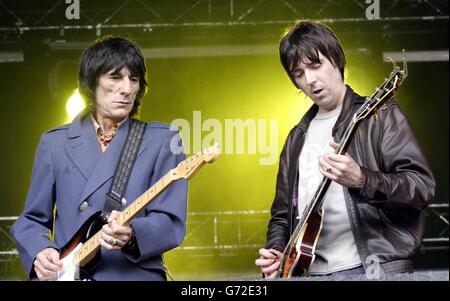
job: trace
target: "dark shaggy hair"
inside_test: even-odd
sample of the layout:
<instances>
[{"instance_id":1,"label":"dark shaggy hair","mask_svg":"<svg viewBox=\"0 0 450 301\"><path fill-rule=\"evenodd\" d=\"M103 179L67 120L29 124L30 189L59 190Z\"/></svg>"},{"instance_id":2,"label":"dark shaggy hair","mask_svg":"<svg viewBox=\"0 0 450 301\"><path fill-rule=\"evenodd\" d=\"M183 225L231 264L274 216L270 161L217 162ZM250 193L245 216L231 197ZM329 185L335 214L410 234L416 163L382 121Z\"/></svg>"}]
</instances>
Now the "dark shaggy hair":
<instances>
[{"instance_id":1,"label":"dark shaggy hair","mask_svg":"<svg viewBox=\"0 0 450 301\"><path fill-rule=\"evenodd\" d=\"M91 103L95 103L95 93L97 86L99 77L104 74L110 71L119 72L123 67L127 67L132 75L139 78L139 88L134 105L130 113L130 117L137 114L141 103L140 101L147 91L146 70L145 62L143 54L136 44L123 38L115 37L104 37L99 39L92 45L84 51L80 59L78 80L79 90L80 94L86 99L88 99Z\"/></svg>"},{"instance_id":2,"label":"dark shaggy hair","mask_svg":"<svg viewBox=\"0 0 450 301\"><path fill-rule=\"evenodd\" d=\"M323 25L308 20L299 22L287 29L280 42L279 49L281 63L293 83L297 86L294 79L292 72L297 66L301 62L305 64L310 62L319 63L319 52L323 54L334 66L339 68L343 81L344 79L344 71L346 63L345 55L340 43L331 29Z\"/></svg>"}]
</instances>

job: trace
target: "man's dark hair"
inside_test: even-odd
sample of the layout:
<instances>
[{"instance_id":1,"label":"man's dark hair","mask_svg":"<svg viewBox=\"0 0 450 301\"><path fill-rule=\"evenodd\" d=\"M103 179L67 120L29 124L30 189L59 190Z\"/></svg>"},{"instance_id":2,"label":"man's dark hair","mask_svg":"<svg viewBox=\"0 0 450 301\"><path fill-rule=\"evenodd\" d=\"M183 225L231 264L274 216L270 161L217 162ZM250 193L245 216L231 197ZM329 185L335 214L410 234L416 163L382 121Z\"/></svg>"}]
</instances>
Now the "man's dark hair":
<instances>
[{"instance_id":1,"label":"man's dark hair","mask_svg":"<svg viewBox=\"0 0 450 301\"><path fill-rule=\"evenodd\" d=\"M79 90L81 95L92 103L95 103L95 93L98 82L100 76L111 71L118 73L123 67L127 67L132 75L139 78L139 88L134 105L130 113L130 118L138 113L141 98L145 95L147 88L146 73L146 69L144 57L141 51L137 45L130 41L119 37L105 37L98 40L92 45L84 51L80 59L78 80Z\"/></svg>"},{"instance_id":2,"label":"man's dark hair","mask_svg":"<svg viewBox=\"0 0 450 301\"><path fill-rule=\"evenodd\" d=\"M280 41L279 50L281 63L292 81L296 85L292 72L300 62L305 63L319 63L319 52L323 54L333 65L339 68L343 81L344 79L344 71L346 63L346 58L340 43L331 29L321 24L310 21L301 21L290 27Z\"/></svg>"}]
</instances>

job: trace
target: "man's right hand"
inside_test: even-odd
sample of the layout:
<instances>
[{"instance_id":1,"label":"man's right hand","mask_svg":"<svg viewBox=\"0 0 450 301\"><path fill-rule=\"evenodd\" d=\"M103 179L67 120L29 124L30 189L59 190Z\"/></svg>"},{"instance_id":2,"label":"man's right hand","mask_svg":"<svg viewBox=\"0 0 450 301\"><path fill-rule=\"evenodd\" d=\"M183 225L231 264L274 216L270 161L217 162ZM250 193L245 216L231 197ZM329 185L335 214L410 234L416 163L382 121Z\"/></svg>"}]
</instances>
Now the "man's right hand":
<instances>
[{"instance_id":1,"label":"man's right hand","mask_svg":"<svg viewBox=\"0 0 450 301\"><path fill-rule=\"evenodd\" d=\"M57 272L64 266L60 260L60 255L57 250L51 248L47 248L42 251L38 253L34 262L34 269L39 280L42 281L56 280Z\"/></svg>"},{"instance_id":2,"label":"man's right hand","mask_svg":"<svg viewBox=\"0 0 450 301\"><path fill-rule=\"evenodd\" d=\"M265 278L274 279L276 275L278 267L279 267L280 263L280 259L282 255L282 253L276 250L272 249L265 249L263 248L259 250L260 258L255 260L255 264L260 267L263 274L264 274Z\"/></svg>"}]
</instances>

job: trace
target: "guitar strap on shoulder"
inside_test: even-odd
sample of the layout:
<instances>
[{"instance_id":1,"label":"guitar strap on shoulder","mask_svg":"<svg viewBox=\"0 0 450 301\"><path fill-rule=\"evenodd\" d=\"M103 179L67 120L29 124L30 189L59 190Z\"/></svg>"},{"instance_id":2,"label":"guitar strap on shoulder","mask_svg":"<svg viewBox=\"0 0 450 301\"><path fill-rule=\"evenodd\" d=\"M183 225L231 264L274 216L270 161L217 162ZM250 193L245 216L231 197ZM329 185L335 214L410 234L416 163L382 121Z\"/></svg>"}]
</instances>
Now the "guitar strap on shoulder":
<instances>
[{"instance_id":1,"label":"guitar strap on shoulder","mask_svg":"<svg viewBox=\"0 0 450 301\"><path fill-rule=\"evenodd\" d=\"M139 148L143 138L146 126L144 122L134 119L132 119L130 123L130 128L125 142L121 154L113 179L110 190L106 195L105 203L102 211L101 218L103 222L107 223L108 218L112 210L116 210L119 211L124 204L122 200L130 175L136 159Z\"/></svg>"}]
</instances>

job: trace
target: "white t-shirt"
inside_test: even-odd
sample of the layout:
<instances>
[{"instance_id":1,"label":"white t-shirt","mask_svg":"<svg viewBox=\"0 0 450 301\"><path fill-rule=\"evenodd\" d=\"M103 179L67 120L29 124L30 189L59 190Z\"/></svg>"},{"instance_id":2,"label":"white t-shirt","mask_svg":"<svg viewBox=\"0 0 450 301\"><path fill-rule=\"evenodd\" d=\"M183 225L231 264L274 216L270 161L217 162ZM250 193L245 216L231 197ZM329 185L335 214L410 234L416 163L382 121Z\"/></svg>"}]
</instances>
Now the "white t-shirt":
<instances>
[{"instance_id":1,"label":"white t-shirt","mask_svg":"<svg viewBox=\"0 0 450 301\"><path fill-rule=\"evenodd\" d=\"M343 191L343 186L333 181L328 189L323 201L324 214L323 227L319 237L315 252L316 258L311 266L309 274L314 275L326 274L359 266L361 262L356 246L350 224ZM312 200L317 189L323 177L319 170L318 156L325 153L335 152L328 143L332 138L332 129L342 109L342 105L329 112L317 114L310 124L307 131L304 144L299 159L298 213L301 216L307 205Z\"/></svg>"}]
</instances>

